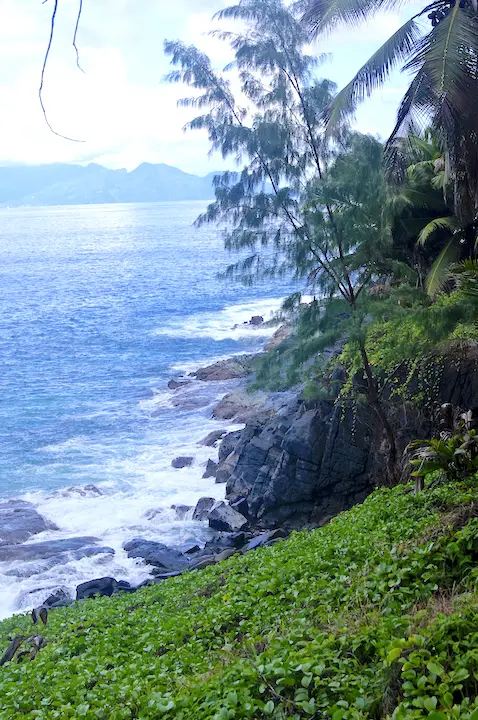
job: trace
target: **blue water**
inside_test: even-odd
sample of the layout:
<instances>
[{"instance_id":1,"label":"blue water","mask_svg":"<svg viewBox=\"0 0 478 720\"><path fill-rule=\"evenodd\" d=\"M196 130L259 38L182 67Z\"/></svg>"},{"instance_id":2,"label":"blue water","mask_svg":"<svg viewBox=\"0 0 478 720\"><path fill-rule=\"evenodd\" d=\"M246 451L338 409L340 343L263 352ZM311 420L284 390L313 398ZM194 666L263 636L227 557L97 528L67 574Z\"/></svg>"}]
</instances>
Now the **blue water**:
<instances>
[{"instance_id":1,"label":"blue water","mask_svg":"<svg viewBox=\"0 0 478 720\"><path fill-rule=\"evenodd\" d=\"M223 251L220 229L214 226L196 228L191 225L205 203L183 203L114 205L0 210L1 243L0 248L0 498L19 494L35 502L42 513L58 525L61 537L92 534L121 552L121 543L135 533L173 540L179 532L177 523L144 520L144 511L152 506L169 507L172 501L190 501L218 489L200 478L208 450L198 450L197 441L216 425L211 418L211 401L229 388L192 388L190 395L209 393L201 404L175 407L166 388L168 379L217 357L259 349L265 340L260 331L232 327L261 312L270 313L291 287L285 282L251 288L218 279L218 275L233 259ZM23 606L30 581L39 584L40 573L0 600L0 614ZM183 451L196 455L195 467L179 472L171 470L171 458ZM92 483L103 489L101 498L80 497L63 489ZM90 565L63 572L63 583L70 586L94 572ZM124 578L134 571L121 559ZM52 569L47 579L51 584L59 571Z\"/></svg>"}]
</instances>

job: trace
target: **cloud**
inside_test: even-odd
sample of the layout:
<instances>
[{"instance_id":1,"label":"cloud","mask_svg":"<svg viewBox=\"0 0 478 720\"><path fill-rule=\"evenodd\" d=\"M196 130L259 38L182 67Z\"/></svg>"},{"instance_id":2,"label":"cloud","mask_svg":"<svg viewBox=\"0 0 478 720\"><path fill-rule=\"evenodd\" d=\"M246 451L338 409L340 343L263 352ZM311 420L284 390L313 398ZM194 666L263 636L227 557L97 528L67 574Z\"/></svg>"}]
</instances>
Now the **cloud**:
<instances>
[{"instance_id":1,"label":"cloud","mask_svg":"<svg viewBox=\"0 0 478 720\"><path fill-rule=\"evenodd\" d=\"M86 142L72 143L52 135L44 121L38 99L40 73L50 29L52 3L41 4L39 0L3 0L0 4L0 102L4 112L0 117L0 135L4 139L0 151L0 163L87 162L93 160L112 167L133 167L144 161L170 163L191 172L205 173L223 166L221 158L208 159L208 141L203 133L182 133L183 126L192 116L194 111L176 107L178 98L189 93L187 88L162 84L161 79L168 70L168 61L162 50L163 40L180 38L208 52L219 68L231 59L227 46L209 35L212 14L228 4L227 0L101 0L85 0L78 38L83 74L77 69L72 40L79 0L60 0L54 43L45 77L44 100L50 122L57 131ZM342 85L350 79L351 74L399 25L402 19L397 13L377 17L360 33L344 30L315 47L319 51L332 50L335 59L323 66L323 73ZM400 92L386 91L361 109L358 118L359 127L379 133L390 126ZM393 87L404 85L399 80ZM372 113L366 107L376 108Z\"/></svg>"}]
</instances>

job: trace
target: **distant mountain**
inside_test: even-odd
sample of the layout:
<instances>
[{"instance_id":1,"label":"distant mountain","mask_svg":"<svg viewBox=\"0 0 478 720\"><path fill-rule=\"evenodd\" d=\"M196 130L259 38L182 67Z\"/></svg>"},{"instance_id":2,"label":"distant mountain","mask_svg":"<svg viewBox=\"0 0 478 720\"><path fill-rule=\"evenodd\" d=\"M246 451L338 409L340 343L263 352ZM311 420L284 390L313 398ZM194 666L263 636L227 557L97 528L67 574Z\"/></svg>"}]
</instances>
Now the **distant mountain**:
<instances>
[{"instance_id":1,"label":"distant mountain","mask_svg":"<svg viewBox=\"0 0 478 720\"><path fill-rule=\"evenodd\" d=\"M0 167L0 205L14 206L27 205L32 206L78 204L142 202L192 200L208 200L214 197L213 182L214 172L202 177L186 173L174 167L164 164L143 163L130 173L126 169L112 170L97 164L92 163L86 166L63 164Z\"/></svg>"}]
</instances>

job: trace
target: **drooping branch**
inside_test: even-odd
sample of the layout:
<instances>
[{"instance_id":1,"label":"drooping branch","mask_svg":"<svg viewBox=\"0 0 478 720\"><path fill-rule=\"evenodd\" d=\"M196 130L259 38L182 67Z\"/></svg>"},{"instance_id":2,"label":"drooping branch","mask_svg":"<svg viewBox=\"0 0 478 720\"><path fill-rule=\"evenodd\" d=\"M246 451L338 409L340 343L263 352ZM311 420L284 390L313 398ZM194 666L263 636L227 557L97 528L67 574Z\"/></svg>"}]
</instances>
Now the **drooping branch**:
<instances>
[{"instance_id":1,"label":"drooping branch","mask_svg":"<svg viewBox=\"0 0 478 720\"><path fill-rule=\"evenodd\" d=\"M43 91L44 87L45 73L51 51L55 30L55 25L57 10L58 10L59 0L54 0L54 3L51 18L49 39L43 62L39 90L39 98L40 104L46 124L52 133L57 136L72 142L85 142L80 140L66 136L56 131L52 126L49 121L43 99ZM76 50L76 36L82 9L82 0L80 0L80 6L76 25L73 45ZM42 4L46 4L47 0L43 0Z\"/></svg>"},{"instance_id":2,"label":"drooping branch","mask_svg":"<svg viewBox=\"0 0 478 720\"><path fill-rule=\"evenodd\" d=\"M83 5L83 0L79 0L79 7L75 27L73 39L73 47L75 51L76 55L76 63L79 70L84 73L84 71L80 64L78 47L77 46L77 36L82 13Z\"/></svg>"}]
</instances>

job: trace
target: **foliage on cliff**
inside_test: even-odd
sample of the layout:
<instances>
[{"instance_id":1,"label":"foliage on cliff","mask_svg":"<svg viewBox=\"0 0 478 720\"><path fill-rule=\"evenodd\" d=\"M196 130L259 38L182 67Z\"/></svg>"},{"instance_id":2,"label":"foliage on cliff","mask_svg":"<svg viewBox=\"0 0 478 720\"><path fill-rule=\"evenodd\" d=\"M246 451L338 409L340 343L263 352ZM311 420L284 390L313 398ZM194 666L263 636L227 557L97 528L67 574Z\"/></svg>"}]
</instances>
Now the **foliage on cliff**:
<instances>
[{"instance_id":1,"label":"foliage on cliff","mask_svg":"<svg viewBox=\"0 0 478 720\"><path fill-rule=\"evenodd\" d=\"M52 612L45 633L49 642L34 658L0 667L0 716L2 720L73 718L219 720L230 718L276 718L354 720L378 718L447 720L478 718L478 568L478 477L459 483L441 484L415 496L409 486L378 490L361 505L334 518L327 526L312 532L296 533L274 546L231 558L219 565L184 575L128 595L86 601ZM5 647L13 634L31 632L30 618L19 617L0 623L0 644Z\"/></svg>"}]
</instances>

